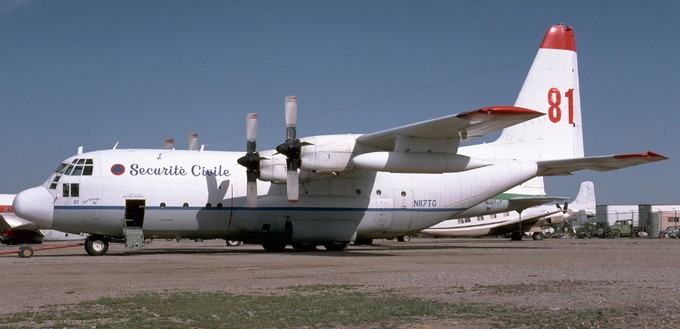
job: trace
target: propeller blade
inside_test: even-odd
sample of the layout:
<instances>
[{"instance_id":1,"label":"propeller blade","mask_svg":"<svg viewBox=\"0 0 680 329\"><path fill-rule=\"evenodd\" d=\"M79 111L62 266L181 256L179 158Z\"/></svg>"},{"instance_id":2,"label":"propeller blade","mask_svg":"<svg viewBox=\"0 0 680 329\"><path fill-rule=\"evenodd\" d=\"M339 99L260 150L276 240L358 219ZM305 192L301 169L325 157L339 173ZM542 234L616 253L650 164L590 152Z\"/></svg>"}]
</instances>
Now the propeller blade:
<instances>
[{"instance_id":1,"label":"propeller blade","mask_svg":"<svg viewBox=\"0 0 680 329\"><path fill-rule=\"evenodd\" d=\"M286 140L292 140L296 138L297 111L297 96L285 96L285 111L286 133Z\"/></svg>"},{"instance_id":2,"label":"propeller blade","mask_svg":"<svg viewBox=\"0 0 680 329\"><path fill-rule=\"evenodd\" d=\"M257 124L257 113L248 113L246 120L246 129L247 149L247 153L255 153L256 151Z\"/></svg>"},{"instance_id":3,"label":"propeller blade","mask_svg":"<svg viewBox=\"0 0 680 329\"><path fill-rule=\"evenodd\" d=\"M299 177L298 170L300 166L300 155L302 143L296 138L297 110L297 96L285 96L285 112L286 134L286 141L278 146L276 148L277 152L283 154L287 157L287 179L286 183L287 187L287 193L289 202L297 202L299 195Z\"/></svg>"},{"instance_id":4,"label":"propeller blade","mask_svg":"<svg viewBox=\"0 0 680 329\"><path fill-rule=\"evenodd\" d=\"M297 202L299 198L299 180L298 173L297 169L293 170L287 170L287 194L289 202Z\"/></svg>"},{"instance_id":5,"label":"propeller blade","mask_svg":"<svg viewBox=\"0 0 680 329\"><path fill-rule=\"evenodd\" d=\"M247 180L246 192L247 206L249 208L255 208L257 201L257 180L259 177L260 162L261 158L256 150L257 122L257 113L249 113L246 117L246 137L247 143L246 147L247 151L245 155L237 160L238 163L246 168Z\"/></svg>"},{"instance_id":6,"label":"propeller blade","mask_svg":"<svg viewBox=\"0 0 680 329\"><path fill-rule=\"evenodd\" d=\"M247 173L248 177L247 186L247 207L250 208L256 208L257 206L257 179L256 174L254 171L248 170ZM252 175L253 179L250 179Z\"/></svg>"}]
</instances>

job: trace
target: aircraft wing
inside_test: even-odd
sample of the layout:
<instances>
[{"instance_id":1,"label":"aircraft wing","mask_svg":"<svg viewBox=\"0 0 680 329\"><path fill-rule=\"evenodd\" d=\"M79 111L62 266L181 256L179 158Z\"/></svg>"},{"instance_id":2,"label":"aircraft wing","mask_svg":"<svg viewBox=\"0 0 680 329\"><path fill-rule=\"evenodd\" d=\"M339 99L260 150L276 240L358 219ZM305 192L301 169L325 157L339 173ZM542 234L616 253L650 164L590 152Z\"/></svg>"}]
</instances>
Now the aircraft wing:
<instances>
[{"instance_id":1,"label":"aircraft wing","mask_svg":"<svg viewBox=\"0 0 680 329\"><path fill-rule=\"evenodd\" d=\"M4 230L17 229L38 229L35 223L29 221L24 219L17 216L12 213L7 213L0 215L0 229Z\"/></svg>"},{"instance_id":2,"label":"aircraft wing","mask_svg":"<svg viewBox=\"0 0 680 329\"><path fill-rule=\"evenodd\" d=\"M524 108L509 106L495 106L447 116L373 133L365 134L358 138L357 142L387 151L395 150L396 142L398 136L413 138L448 140L453 139L458 142L467 141L504 128L545 115L543 113Z\"/></svg>"},{"instance_id":3,"label":"aircraft wing","mask_svg":"<svg viewBox=\"0 0 680 329\"><path fill-rule=\"evenodd\" d=\"M586 169L601 171L609 171L646 163L669 159L666 157L650 151L646 153L602 156L568 159L538 161L538 176L567 175L574 171Z\"/></svg>"}]
</instances>

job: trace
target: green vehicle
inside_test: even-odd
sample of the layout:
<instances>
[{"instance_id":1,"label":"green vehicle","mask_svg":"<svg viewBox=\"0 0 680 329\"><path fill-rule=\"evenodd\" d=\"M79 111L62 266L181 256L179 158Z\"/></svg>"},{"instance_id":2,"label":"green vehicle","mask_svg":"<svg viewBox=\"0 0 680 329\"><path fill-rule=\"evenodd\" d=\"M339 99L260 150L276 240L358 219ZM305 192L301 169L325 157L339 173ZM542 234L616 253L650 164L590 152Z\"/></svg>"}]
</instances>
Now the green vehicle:
<instances>
[{"instance_id":1,"label":"green vehicle","mask_svg":"<svg viewBox=\"0 0 680 329\"><path fill-rule=\"evenodd\" d=\"M621 237L629 237L633 236L633 229L632 220L617 220L614 224L610 226L608 237L616 238Z\"/></svg>"}]
</instances>

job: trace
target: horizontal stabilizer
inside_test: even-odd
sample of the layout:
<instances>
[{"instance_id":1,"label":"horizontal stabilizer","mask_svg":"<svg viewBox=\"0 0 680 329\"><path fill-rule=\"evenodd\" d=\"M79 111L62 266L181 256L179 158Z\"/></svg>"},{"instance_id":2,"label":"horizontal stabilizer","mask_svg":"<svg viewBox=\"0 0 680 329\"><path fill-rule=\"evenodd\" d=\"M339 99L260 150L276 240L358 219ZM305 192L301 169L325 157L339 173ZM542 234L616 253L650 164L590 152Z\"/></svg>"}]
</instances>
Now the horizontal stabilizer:
<instances>
[{"instance_id":1,"label":"horizontal stabilizer","mask_svg":"<svg viewBox=\"0 0 680 329\"><path fill-rule=\"evenodd\" d=\"M539 196L534 197L517 197L509 199L509 209L527 209L536 206L551 202L558 201L565 201L571 199L567 197L559 197Z\"/></svg>"},{"instance_id":2,"label":"horizontal stabilizer","mask_svg":"<svg viewBox=\"0 0 680 329\"><path fill-rule=\"evenodd\" d=\"M668 159L667 157L648 151L647 153L618 155L602 156L567 159L538 161L538 175L544 176L563 175L568 175L575 171L589 169L599 171L609 171L624 168L641 164L659 161Z\"/></svg>"}]
</instances>

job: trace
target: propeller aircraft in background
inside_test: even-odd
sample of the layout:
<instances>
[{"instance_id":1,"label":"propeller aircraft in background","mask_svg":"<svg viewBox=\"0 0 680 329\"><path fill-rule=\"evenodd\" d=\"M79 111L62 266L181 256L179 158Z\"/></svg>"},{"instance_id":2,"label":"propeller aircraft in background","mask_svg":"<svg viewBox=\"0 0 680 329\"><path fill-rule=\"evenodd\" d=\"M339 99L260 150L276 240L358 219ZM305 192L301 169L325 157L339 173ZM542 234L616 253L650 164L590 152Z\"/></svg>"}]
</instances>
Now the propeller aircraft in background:
<instances>
[{"instance_id":1,"label":"propeller aircraft in background","mask_svg":"<svg viewBox=\"0 0 680 329\"><path fill-rule=\"evenodd\" d=\"M344 250L351 240L404 236L431 227L536 176L563 175L582 169L606 171L667 159L653 152L633 154L584 157L576 46L573 28L558 24L547 31L514 106L491 106L372 133L297 137L297 97L285 97L286 140L274 150L256 150L257 114L247 114L246 153L207 150L117 149L80 153L66 159L43 184L19 193L13 203L15 213L36 223L39 228L51 228L73 233L88 233L84 249L91 255L105 254L110 242L124 242L129 249L142 248L144 239L175 238L240 240L260 244L268 251L280 251L290 245L299 250L311 250L322 244L327 250ZM500 138L490 143L463 146L476 138L502 129Z\"/></svg>"},{"instance_id":2,"label":"propeller aircraft in background","mask_svg":"<svg viewBox=\"0 0 680 329\"><path fill-rule=\"evenodd\" d=\"M512 240L521 240L522 234L530 232L534 240L542 240L544 235L542 228L575 219L582 213L590 217L595 216L596 204L593 182L587 181L581 183L578 194L571 203L546 204L547 202L559 200L564 201L564 198L556 198L526 195L514 189L458 214L455 218L444 221L420 232L429 236L440 237L478 237L511 233ZM484 210L491 213L487 215L480 215ZM468 216L467 213L475 213L475 216ZM542 176L535 179L542 180ZM478 207L485 208L477 210Z\"/></svg>"}]
</instances>

